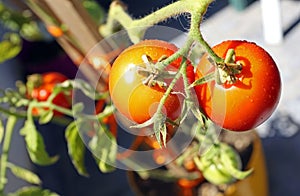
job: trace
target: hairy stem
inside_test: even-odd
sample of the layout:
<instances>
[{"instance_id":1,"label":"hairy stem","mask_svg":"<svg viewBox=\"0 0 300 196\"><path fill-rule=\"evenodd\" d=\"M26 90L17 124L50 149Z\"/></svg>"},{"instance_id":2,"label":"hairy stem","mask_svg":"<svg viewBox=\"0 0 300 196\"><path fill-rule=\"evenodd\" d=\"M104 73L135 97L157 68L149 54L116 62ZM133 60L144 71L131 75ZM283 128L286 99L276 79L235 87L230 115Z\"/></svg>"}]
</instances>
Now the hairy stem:
<instances>
[{"instance_id":1,"label":"hairy stem","mask_svg":"<svg viewBox=\"0 0 300 196\"><path fill-rule=\"evenodd\" d=\"M128 33L133 43L139 42L142 38L147 28L165 20L171 17L177 16L177 15L185 13L189 13L192 15L200 13L201 18L200 19L200 23L204 13L205 13L207 8L209 4L213 2L213 0L204 0L200 1L190 0L180 0L182 1L177 1L162 8L142 18L133 20L126 12L123 5L118 1L114 1L111 5L108 15L108 19L106 24L100 27L100 33L105 36L112 34L114 30L117 23L121 25Z\"/></svg>"},{"instance_id":2,"label":"hairy stem","mask_svg":"<svg viewBox=\"0 0 300 196\"><path fill-rule=\"evenodd\" d=\"M194 9L192 13L191 14L191 25L189 33L189 37L190 36L201 44L201 45L206 51L213 60L218 63L223 62L223 59L218 56L212 49L208 43L206 42L201 33L200 26L204 14L209 4L207 4L205 8L204 6L197 9Z\"/></svg>"}]
</instances>

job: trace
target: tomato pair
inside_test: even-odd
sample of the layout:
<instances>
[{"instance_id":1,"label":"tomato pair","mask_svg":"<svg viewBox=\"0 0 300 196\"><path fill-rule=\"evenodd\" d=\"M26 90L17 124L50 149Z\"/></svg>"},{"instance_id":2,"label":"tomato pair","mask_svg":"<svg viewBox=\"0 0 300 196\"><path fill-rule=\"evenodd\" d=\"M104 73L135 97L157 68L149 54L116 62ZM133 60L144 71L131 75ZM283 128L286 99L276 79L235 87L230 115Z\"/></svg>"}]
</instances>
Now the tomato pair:
<instances>
[{"instance_id":1,"label":"tomato pair","mask_svg":"<svg viewBox=\"0 0 300 196\"><path fill-rule=\"evenodd\" d=\"M231 84L220 84L213 80L197 86L195 88L201 110L213 121L221 127L225 129L236 131L243 131L253 129L270 117L277 105L279 101L281 90L281 81L278 69L272 57L262 48L253 43L245 41L226 41L212 48L214 52L224 60L229 49L233 49L235 53L235 57L232 63L242 66L240 71L234 75L236 81ZM145 40L128 48L120 54L113 64L109 78L109 88L112 100L117 109L129 119L138 123L142 123L150 119L156 110L158 104L166 91L165 88L158 85L145 85L144 80L157 70L147 70L148 60L155 62L164 57L168 57L178 50L174 45L167 42L156 40ZM181 94L184 92L181 80L175 86L180 93L171 93L166 100L164 105L165 113L170 119L175 119L180 116L183 97ZM204 55L196 69L196 80L206 75L216 71L216 66L212 62L208 60L208 55ZM178 69L181 63L180 57L167 66L166 70L173 66L173 71ZM194 80L193 66L189 65L187 70L190 83ZM168 87L170 79L164 81Z\"/></svg>"},{"instance_id":2,"label":"tomato pair","mask_svg":"<svg viewBox=\"0 0 300 196\"><path fill-rule=\"evenodd\" d=\"M54 87L58 84L63 82L68 79L67 77L57 72L45 72L47 73L31 75L29 78L30 81L27 82L28 85L31 81L31 85L28 88L27 96L31 99L35 99L40 102L44 101L48 101L47 100L53 91ZM71 96L68 96L63 93L59 93L53 100L52 103L58 106L64 107L65 108L69 108L71 105ZM33 115L40 115L42 109L38 108L33 108L33 112L32 110ZM55 111L55 114L59 114L59 113Z\"/></svg>"}]
</instances>

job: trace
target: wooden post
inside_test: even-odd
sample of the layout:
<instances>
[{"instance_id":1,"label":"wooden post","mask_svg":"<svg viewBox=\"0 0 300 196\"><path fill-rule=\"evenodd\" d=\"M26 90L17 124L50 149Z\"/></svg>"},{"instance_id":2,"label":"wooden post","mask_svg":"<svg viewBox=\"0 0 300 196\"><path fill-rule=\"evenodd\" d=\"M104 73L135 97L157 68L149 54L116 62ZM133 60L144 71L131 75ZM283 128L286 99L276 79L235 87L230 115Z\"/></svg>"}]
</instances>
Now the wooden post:
<instances>
[{"instance_id":1,"label":"wooden post","mask_svg":"<svg viewBox=\"0 0 300 196\"><path fill-rule=\"evenodd\" d=\"M98 84L94 84L101 91L106 90L108 75L110 68L106 58L106 52L114 50L107 44L104 49L100 47L95 47L103 38L98 31L98 26L84 8L80 0L28 0L27 3L31 10L45 23L46 27L53 26L60 28L63 31L63 35L55 37L57 41L76 65L81 67L80 69L87 78L92 80L90 81ZM97 81L92 81L96 79L100 79L100 86ZM92 48L93 54L89 55ZM98 58L97 62L92 58ZM99 73L102 76L99 78Z\"/></svg>"}]
</instances>

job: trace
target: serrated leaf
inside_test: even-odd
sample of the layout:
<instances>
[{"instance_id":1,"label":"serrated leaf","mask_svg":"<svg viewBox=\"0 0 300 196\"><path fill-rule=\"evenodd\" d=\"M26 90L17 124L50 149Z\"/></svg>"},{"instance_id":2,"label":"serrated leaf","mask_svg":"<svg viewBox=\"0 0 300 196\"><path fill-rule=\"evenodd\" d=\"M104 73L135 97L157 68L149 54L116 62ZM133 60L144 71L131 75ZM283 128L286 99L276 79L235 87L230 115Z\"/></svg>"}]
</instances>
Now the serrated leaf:
<instances>
[{"instance_id":1,"label":"serrated leaf","mask_svg":"<svg viewBox=\"0 0 300 196\"><path fill-rule=\"evenodd\" d=\"M28 182L32 184L40 185L41 183L41 181L39 177L34 173L29 170L26 169L15 165L11 163L10 163L6 165L8 166L8 167L15 176Z\"/></svg>"},{"instance_id":2,"label":"serrated leaf","mask_svg":"<svg viewBox=\"0 0 300 196\"><path fill-rule=\"evenodd\" d=\"M25 137L26 147L29 154L29 156L33 162L39 165L46 166L54 163L58 160L58 156L56 156L50 157L46 151L44 141L40 133L37 131L35 126L33 122L29 120L28 119L25 123L24 127L20 130L20 134L24 136Z\"/></svg>"},{"instance_id":3,"label":"serrated leaf","mask_svg":"<svg viewBox=\"0 0 300 196\"><path fill-rule=\"evenodd\" d=\"M54 115L54 112L51 110L47 110L43 112L39 118L39 124L45 124L49 122L50 122Z\"/></svg>"},{"instance_id":4,"label":"serrated leaf","mask_svg":"<svg viewBox=\"0 0 300 196\"><path fill-rule=\"evenodd\" d=\"M85 146L78 132L78 129L75 121L71 122L73 123L70 123L66 130L65 135L67 141L68 147L68 152L73 164L77 170L79 174L84 176L88 176L84 163L85 151Z\"/></svg>"},{"instance_id":5,"label":"serrated leaf","mask_svg":"<svg viewBox=\"0 0 300 196\"><path fill-rule=\"evenodd\" d=\"M4 135L4 128L3 123L1 118L0 121L0 143L1 145Z\"/></svg>"},{"instance_id":6,"label":"serrated leaf","mask_svg":"<svg viewBox=\"0 0 300 196\"><path fill-rule=\"evenodd\" d=\"M39 187L25 187L23 188L22 188L18 190L14 193L9 193L8 196L59 196L59 195L46 189L43 189Z\"/></svg>"},{"instance_id":7,"label":"serrated leaf","mask_svg":"<svg viewBox=\"0 0 300 196\"><path fill-rule=\"evenodd\" d=\"M90 142L89 145L93 152L97 158L98 165L100 170L105 173L108 172L115 170L113 166L116 160L117 150L117 144L116 139L109 130L107 130L103 127L102 127L98 134L99 135L94 136Z\"/></svg>"}]
</instances>

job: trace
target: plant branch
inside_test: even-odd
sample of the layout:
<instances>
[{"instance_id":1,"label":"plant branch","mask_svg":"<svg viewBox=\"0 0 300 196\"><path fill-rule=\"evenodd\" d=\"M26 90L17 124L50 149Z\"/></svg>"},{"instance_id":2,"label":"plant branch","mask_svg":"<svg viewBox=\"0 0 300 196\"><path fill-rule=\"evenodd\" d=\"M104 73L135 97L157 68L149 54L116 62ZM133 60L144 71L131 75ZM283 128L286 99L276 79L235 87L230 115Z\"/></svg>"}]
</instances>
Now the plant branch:
<instances>
[{"instance_id":1,"label":"plant branch","mask_svg":"<svg viewBox=\"0 0 300 196\"><path fill-rule=\"evenodd\" d=\"M4 141L3 145L1 158L0 163L0 195L4 194L4 188L6 183L6 174L7 164L9 152L11 141L12 136L15 124L16 124L17 120L16 116L10 115L7 121L5 134Z\"/></svg>"},{"instance_id":2,"label":"plant branch","mask_svg":"<svg viewBox=\"0 0 300 196\"><path fill-rule=\"evenodd\" d=\"M140 41L148 27L152 26L169 18L176 16L180 14L187 13L194 15L199 12L201 16L200 21L201 22L202 17L206 10L209 4L213 2L213 0L204 0L200 1L190 0L180 0L182 1L177 1L162 8L142 18L133 20L125 11L125 6L119 1L115 1L111 4L108 15L107 23L100 27L99 31L103 36L107 36L113 33L117 23L119 24L127 31L130 38L133 43L136 43ZM197 12L193 11L197 8Z\"/></svg>"}]
</instances>

